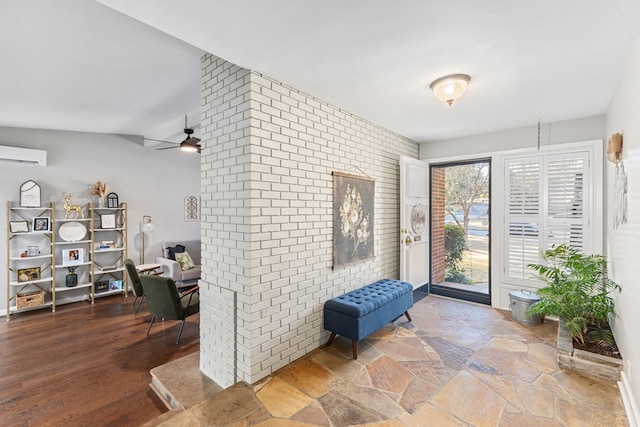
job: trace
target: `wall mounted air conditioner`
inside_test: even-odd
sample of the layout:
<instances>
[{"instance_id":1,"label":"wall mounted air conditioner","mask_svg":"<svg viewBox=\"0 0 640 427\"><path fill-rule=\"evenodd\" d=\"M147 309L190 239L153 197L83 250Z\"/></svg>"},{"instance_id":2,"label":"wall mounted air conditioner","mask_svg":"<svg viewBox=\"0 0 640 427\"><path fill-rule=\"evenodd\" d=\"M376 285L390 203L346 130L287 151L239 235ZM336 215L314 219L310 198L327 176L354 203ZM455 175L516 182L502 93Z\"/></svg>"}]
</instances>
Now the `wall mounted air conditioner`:
<instances>
[{"instance_id":1,"label":"wall mounted air conditioner","mask_svg":"<svg viewBox=\"0 0 640 427\"><path fill-rule=\"evenodd\" d=\"M47 162L47 152L43 150L20 148L21 147L4 146L0 146L0 162L18 163L25 164L30 164L42 166L46 166Z\"/></svg>"}]
</instances>

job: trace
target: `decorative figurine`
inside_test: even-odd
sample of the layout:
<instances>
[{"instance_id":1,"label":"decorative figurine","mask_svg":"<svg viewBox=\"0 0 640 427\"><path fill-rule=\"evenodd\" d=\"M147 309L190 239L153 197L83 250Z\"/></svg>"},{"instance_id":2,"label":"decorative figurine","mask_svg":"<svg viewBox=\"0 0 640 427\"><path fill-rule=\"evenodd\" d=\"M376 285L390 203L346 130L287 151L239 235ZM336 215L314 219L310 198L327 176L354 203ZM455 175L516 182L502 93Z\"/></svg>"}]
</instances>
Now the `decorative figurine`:
<instances>
[{"instance_id":1,"label":"decorative figurine","mask_svg":"<svg viewBox=\"0 0 640 427\"><path fill-rule=\"evenodd\" d=\"M65 219L70 219L71 211L75 211L75 220L79 217L83 219L84 215L81 205L70 205L69 203L73 193L68 193L63 191L64 204L64 208L66 212Z\"/></svg>"}]
</instances>

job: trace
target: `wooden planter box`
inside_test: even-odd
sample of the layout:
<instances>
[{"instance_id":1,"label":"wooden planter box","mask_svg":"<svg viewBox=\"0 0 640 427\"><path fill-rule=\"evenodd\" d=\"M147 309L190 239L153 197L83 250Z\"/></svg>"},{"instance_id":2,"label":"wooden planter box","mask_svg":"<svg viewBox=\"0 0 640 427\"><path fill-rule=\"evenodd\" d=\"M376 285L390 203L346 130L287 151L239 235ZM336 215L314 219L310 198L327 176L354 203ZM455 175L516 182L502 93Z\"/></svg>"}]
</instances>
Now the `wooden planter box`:
<instances>
[{"instance_id":1,"label":"wooden planter box","mask_svg":"<svg viewBox=\"0 0 640 427\"><path fill-rule=\"evenodd\" d=\"M579 372L583 376L602 378L602 379L619 381L621 372L623 367L623 361L620 359L580 350L573 347L573 341L568 328L564 326L563 322L559 322L557 342L557 363L560 368Z\"/></svg>"}]
</instances>

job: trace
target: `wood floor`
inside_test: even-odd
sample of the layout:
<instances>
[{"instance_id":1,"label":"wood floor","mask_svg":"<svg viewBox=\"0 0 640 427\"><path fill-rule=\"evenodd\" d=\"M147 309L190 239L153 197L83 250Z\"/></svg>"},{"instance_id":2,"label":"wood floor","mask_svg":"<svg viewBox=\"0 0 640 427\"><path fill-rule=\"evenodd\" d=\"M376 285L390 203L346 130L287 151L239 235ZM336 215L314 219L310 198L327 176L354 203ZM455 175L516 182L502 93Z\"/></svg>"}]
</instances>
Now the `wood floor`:
<instances>
[{"instance_id":1,"label":"wood floor","mask_svg":"<svg viewBox=\"0 0 640 427\"><path fill-rule=\"evenodd\" d=\"M132 297L112 296L97 299L94 305L82 302L57 307L56 313L44 310L12 315L10 322L0 319L0 426L138 426L165 412L166 408L150 389L150 369L199 350L199 315L192 316L187 320L180 344L175 344L179 326L177 321L155 322L149 337L145 336L150 316L144 302L137 316L133 314Z\"/></svg>"}]
</instances>

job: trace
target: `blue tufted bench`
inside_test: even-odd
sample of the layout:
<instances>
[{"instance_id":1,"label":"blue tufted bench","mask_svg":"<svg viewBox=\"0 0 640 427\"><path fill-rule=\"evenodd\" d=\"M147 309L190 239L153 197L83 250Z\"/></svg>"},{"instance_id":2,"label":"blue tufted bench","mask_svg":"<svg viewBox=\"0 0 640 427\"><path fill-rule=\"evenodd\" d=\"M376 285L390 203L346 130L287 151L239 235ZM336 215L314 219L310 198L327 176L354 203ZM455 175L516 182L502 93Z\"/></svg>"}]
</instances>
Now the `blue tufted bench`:
<instances>
[{"instance_id":1,"label":"blue tufted bench","mask_svg":"<svg viewBox=\"0 0 640 427\"><path fill-rule=\"evenodd\" d=\"M352 339L353 358L357 360L358 342L404 313L410 322L412 320L407 310L413 306L413 287L410 283L391 279L384 279L337 297L326 302L324 306L324 328L332 332L326 345L330 346L337 334Z\"/></svg>"}]
</instances>

